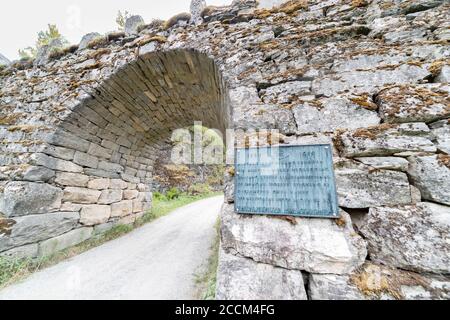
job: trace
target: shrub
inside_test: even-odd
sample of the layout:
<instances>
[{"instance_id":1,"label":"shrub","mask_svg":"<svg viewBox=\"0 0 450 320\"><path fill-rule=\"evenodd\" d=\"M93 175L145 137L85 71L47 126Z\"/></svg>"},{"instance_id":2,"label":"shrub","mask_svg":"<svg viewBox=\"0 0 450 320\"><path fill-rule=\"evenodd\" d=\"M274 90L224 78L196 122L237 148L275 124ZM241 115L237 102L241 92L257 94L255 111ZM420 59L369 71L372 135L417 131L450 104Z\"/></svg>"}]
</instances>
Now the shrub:
<instances>
[{"instance_id":1,"label":"shrub","mask_svg":"<svg viewBox=\"0 0 450 320\"><path fill-rule=\"evenodd\" d=\"M199 195L212 193L212 190L210 186L206 184L195 184L188 188L188 193L192 195Z\"/></svg>"},{"instance_id":2,"label":"shrub","mask_svg":"<svg viewBox=\"0 0 450 320\"><path fill-rule=\"evenodd\" d=\"M180 197L181 193L179 189L174 187L167 191L166 196L167 199L170 200L178 199Z\"/></svg>"},{"instance_id":3,"label":"shrub","mask_svg":"<svg viewBox=\"0 0 450 320\"><path fill-rule=\"evenodd\" d=\"M153 198L156 200L165 200L166 197L161 193L157 191L153 193Z\"/></svg>"}]
</instances>

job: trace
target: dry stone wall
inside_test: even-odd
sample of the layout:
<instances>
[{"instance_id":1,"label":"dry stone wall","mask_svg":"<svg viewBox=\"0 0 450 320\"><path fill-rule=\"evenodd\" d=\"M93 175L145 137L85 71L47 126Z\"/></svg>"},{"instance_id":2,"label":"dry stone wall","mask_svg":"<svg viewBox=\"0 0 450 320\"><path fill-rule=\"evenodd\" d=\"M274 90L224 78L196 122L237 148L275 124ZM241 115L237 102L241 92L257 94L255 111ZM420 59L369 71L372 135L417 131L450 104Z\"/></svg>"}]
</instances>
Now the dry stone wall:
<instances>
[{"instance_id":1,"label":"dry stone wall","mask_svg":"<svg viewBox=\"0 0 450 320\"><path fill-rule=\"evenodd\" d=\"M288 219L273 217L248 217L235 214L233 204L233 169L227 170L221 234L222 242L218 274L217 297L225 299L449 299L450 249L448 242L450 220L449 89L449 2L443 0L289 1L274 9L271 2L261 5L249 0L218 8L206 7L194 23L179 22L167 29L155 22L145 26L137 17L127 33L112 33L92 39L83 50L50 55L45 64L14 63L0 72L0 188L0 251L2 255L28 256L47 254L86 239L117 221L130 223L150 206L153 165L173 129L186 127L199 120L210 128L279 129L284 144L330 143L334 146L335 168L342 216L340 220Z\"/></svg>"}]
</instances>

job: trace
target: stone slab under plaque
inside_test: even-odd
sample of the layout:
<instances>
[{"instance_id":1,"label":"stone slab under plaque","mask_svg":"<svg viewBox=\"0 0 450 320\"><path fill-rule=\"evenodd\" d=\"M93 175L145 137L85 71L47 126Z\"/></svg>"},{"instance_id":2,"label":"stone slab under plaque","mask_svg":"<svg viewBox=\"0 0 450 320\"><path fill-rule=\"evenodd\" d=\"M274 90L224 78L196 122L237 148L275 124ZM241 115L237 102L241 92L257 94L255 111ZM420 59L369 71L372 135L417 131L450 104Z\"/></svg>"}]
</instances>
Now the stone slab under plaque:
<instances>
[{"instance_id":1,"label":"stone slab under plaque","mask_svg":"<svg viewBox=\"0 0 450 320\"><path fill-rule=\"evenodd\" d=\"M237 213L246 214L289 215L302 217L339 218L339 211L333 163L332 149L331 145L293 145L287 146L236 149L235 172L235 209Z\"/></svg>"}]
</instances>

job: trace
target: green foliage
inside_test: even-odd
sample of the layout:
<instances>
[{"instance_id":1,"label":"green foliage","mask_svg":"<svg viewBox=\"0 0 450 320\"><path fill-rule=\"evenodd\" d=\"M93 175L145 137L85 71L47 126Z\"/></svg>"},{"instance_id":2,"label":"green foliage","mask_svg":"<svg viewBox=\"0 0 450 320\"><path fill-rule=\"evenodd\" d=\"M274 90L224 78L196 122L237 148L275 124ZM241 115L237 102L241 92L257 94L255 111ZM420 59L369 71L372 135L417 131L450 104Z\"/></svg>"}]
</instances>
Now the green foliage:
<instances>
[{"instance_id":1,"label":"green foliage","mask_svg":"<svg viewBox=\"0 0 450 320\"><path fill-rule=\"evenodd\" d=\"M172 187L174 188L169 189L166 194L166 198L169 200L172 200L180 198L181 192L178 188Z\"/></svg>"},{"instance_id":2,"label":"green foliage","mask_svg":"<svg viewBox=\"0 0 450 320\"><path fill-rule=\"evenodd\" d=\"M158 192L154 192L153 195L154 200L164 200L166 199L165 195L157 191Z\"/></svg>"},{"instance_id":3,"label":"green foliage","mask_svg":"<svg viewBox=\"0 0 450 320\"><path fill-rule=\"evenodd\" d=\"M49 45L53 40L60 39L63 45L67 45L68 43L67 41L62 35L59 31L56 25L52 24L48 24L48 29L43 31L38 32L38 39L36 45L37 48L47 45Z\"/></svg>"},{"instance_id":4,"label":"green foliage","mask_svg":"<svg viewBox=\"0 0 450 320\"><path fill-rule=\"evenodd\" d=\"M35 58L38 51L41 47L48 45L54 40L60 39L62 46L68 45L68 42L62 35L59 31L56 25L52 24L48 24L48 29L38 32L38 38L36 42L35 47L28 47L23 49L19 49L19 56L23 59L31 59Z\"/></svg>"},{"instance_id":5,"label":"green foliage","mask_svg":"<svg viewBox=\"0 0 450 320\"><path fill-rule=\"evenodd\" d=\"M123 12L119 10L116 18L116 22L119 28L119 30L123 30L125 29L125 25L126 21L132 15L127 11L125 11Z\"/></svg>"},{"instance_id":6,"label":"green foliage","mask_svg":"<svg viewBox=\"0 0 450 320\"><path fill-rule=\"evenodd\" d=\"M26 47L28 48L20 49L19 50L19 55L22 60L28 60L32 59L36 56L37 52L37 49L32 47Z\"/></svg>"},{"instance_id":7,"label":"green foliage","mask_svg":"<svg viewBox=\"0 0 450 320\"><path fill-rule=\"evenodd\" d=\"M197 195L213 193L211 187L207 184L195 184L191 186L190 186L188 190L188 193L191 195Z\"/></svg>"},{"instance_id":8,"label":"green foliage","mask_svg":"<svg viewBox=\"0 0 450 320\"><path fill-rule=\"evenodd\" d=\"M216 295L217 272L219 260L220 242L220 230L221 222L219 217L216 223L215 228L216 234L214 242L210 249L211 250L210 255L206 269L203 273L198 274L196 277L196 281L199 288L199 292L198 295L200 299L205 300L214 300Z\"/></svg>"}]
</instances>

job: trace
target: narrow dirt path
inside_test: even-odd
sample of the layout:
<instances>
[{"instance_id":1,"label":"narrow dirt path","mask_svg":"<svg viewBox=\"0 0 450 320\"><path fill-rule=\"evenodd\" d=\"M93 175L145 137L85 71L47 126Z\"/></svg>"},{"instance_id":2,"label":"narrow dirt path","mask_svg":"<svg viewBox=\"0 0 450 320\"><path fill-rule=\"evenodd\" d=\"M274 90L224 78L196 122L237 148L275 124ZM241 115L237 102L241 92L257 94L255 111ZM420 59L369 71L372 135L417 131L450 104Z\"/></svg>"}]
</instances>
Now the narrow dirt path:
<instances>
[{"instance_id":1,"label":"narrow dirt path","mask_svg":"<svg viewBox=\"0 0 450 320\"><path fill-rule=\"evenodd\" d=\"M224 197L215 197L190 204L177 210L172 213L125 236L100 246L64 262L35 274L24 281L0 291L0 300L11 299L74 299L78 300L89 299L148 299L152 300L173 299L195 299L195 275L207 261L215 235L214 225L217 219Z\"/></svg>"}]
</instances>

